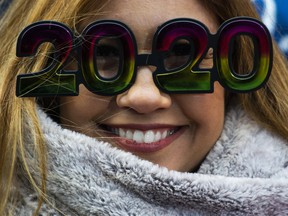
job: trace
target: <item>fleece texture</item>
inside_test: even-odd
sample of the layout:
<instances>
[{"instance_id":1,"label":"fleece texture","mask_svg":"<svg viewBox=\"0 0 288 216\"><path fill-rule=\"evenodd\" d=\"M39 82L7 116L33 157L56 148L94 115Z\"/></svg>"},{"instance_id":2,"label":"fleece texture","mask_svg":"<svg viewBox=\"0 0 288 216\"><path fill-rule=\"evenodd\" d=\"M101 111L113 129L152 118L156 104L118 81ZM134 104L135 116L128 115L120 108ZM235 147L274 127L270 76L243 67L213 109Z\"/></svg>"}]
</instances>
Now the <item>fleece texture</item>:
<instances>
[{"instance_id":1,"label":"fleece texture","mask_svg":"<svg viewBox=\"0 0 288 216\"><path fill-rule=\"evenodd\" d=\"M39 108L38 113L44 134L47 141L48 155L48 174L47 189L51 200L50 204L44 204L41 210L41 215L98 215L133 215L137 216L146 215L276 215L288 215L288 142L262 128L247 116L240 106L234 106L226 112L224 128L221 136L202 164L197 173L183 173L169 170L139 158L129 153L113 147L109 144L73 131L65 129L53 121ZM36 194L29 190L29 186L19 174L22 183L21 190L23 198L17 207L15 215L31 215L37 205L37 199ZM34 178L38 179L37 171L33 170L34 166L33 150L29 143L29 135L27 135L27 147L30 152L29 162ZM57 211L55 207L62 211Z\"/></svg>"}]
</instances>

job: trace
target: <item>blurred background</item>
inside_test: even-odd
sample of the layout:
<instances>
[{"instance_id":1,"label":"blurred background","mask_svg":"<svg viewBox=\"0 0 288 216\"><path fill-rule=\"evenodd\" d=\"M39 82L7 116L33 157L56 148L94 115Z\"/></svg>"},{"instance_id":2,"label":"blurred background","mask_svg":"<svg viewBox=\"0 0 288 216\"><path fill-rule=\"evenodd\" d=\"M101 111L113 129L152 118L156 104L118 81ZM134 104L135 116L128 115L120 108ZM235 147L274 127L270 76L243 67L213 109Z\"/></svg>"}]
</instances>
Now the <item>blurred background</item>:
<instances>
[{"instance_id":1,"label":"blurred background","mask_svg":"<svg viewBox=\"0 0 288 216\"><path fill-rule=\"evenodd\" d=\"M288 1L286 0L253 0L257 10L261 17L263 21L270 31L272 36L273 36L278 43L280 48L285 54L288 59Z\"/></svg>"}]
</instances>

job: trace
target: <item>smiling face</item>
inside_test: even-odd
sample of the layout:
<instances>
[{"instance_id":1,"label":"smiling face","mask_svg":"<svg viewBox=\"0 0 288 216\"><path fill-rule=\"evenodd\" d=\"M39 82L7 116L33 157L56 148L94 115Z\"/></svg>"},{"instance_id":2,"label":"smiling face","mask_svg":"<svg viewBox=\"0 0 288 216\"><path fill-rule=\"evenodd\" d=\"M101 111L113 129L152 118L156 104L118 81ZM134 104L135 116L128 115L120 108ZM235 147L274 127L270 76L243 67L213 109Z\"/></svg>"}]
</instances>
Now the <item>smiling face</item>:
<instances>
[{"instance_id":1,"label":"smiling face","mask_svg":"<svg viewBox=\"0 0 288 216\"><path fill-rule=\"evenodd\" d=\"M167 94L160 91L154 84L152 74L155 69L151 66L138 67L136 80L132 87L125 92L113 97L105 97L94 94L87 90L84 86L80 86L79 97L61 97L60 115L62 125L93 137L111 138L111 143L115 146L152 162L173 170L184 171L191 171L198 166L215 143L222 132L224 119L224 90L219 84L215 82L213 94ZM206 25L212 33L216 32L218 27L214 17L196 0L186 0L174 1L170 0L142 1L115 0L106 5L103 9L104 13L94 19L111 19L120 21L128 25L133 32L137 41L138 54L151 53L151 49L153 36L158 26L167 21L176 18L190 18L198 20ZM207 68L211 67L213 62L209 52L200 66ZM96 20L87 20L84 25Z\"/></svg>"}]
</instances>

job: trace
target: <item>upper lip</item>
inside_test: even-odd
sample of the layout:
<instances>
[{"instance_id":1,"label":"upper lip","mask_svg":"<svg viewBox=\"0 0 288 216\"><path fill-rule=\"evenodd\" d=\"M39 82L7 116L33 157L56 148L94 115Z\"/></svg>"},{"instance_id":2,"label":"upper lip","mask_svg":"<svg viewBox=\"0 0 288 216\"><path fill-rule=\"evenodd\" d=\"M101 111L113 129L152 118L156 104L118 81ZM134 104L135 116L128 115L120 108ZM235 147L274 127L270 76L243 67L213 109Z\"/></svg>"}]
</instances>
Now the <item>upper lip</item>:
<instances>
[{"instance_id":1,"label":"upper lip","mask_svg":"<svg viewBox=\"0 0 288 216\"><path fill-rule=\"evenodd\" d=\"M99 125L107 126L113 128L119 128L128 129L139 130L143 131L157 129L170 129L183 126L185 125L166 124L101 124Z\"/></svg>"}]
</instances>

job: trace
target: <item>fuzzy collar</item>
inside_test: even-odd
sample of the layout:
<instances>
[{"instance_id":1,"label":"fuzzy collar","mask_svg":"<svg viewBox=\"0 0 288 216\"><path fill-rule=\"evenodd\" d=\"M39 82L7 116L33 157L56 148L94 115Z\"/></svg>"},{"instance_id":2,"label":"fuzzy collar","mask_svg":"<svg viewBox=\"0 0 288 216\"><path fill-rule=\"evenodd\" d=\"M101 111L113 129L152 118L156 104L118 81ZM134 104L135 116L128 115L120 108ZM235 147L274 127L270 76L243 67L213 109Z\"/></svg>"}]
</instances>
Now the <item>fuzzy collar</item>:
<instances>
[{"instance_id":1,"label":"fuzzy collar","mask_svg":"<svg viewBox=\"0 0 288 216\"><path fill-rule=\"evenodd\" d=\"M257 214L266 215L288 215L288 146L286 142L260 127L254 122L238 107L234 107L226 113L224 129L221 136L202 164L197 173L182 173L169 170L138 158L130 153L114 148L109 144L66 129L62 128L50 119L43 111L39 110L39 116L43 131L46 138L49 155L47 190L58 208L68 215L216 215L253 215ZM33 208L33 202L26 196L24 204L19 209L19 215L24 215ZM51 212L44 206L43 213ZM37 180L36 170L34 174Z\"/></svg>"}]
</instances>

